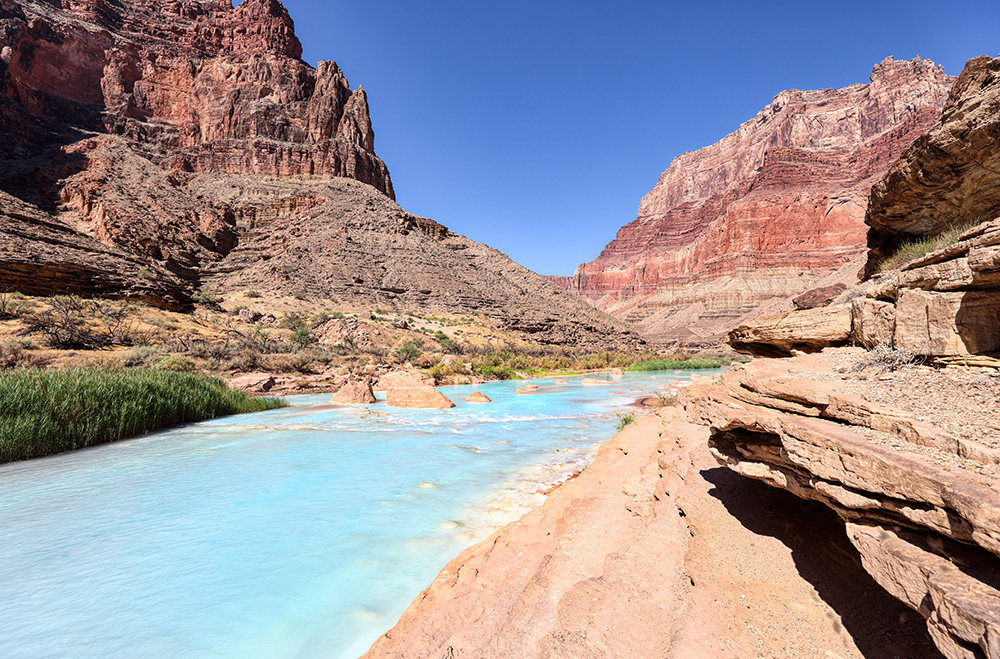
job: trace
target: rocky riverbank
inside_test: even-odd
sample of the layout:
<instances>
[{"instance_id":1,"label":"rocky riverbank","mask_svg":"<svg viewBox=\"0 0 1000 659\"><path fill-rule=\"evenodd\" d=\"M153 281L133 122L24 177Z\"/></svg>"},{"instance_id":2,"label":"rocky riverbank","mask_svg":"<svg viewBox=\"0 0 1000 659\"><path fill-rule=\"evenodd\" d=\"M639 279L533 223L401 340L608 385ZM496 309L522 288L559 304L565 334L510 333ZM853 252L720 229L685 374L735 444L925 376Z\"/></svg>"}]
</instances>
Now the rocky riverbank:
<instances>
[{"instance_id":1,"label":"rocky riverbank","mask_svg":"<svg viewBox=\"0 0 1000 659\"><path fill-rule=\"evenodd\" d=\"M709 428L687 422L680 408L666 408L631 425L602 447L593 466L552 492L544 504L456 557L412 604L396 626L375 643L365 657L630 657L889 656L930 657L936 654L921 617L887 595L860 567L859 555L848 541L842 522L828 510L719 467L707 450Z\"/></svg>"}]
</instances>

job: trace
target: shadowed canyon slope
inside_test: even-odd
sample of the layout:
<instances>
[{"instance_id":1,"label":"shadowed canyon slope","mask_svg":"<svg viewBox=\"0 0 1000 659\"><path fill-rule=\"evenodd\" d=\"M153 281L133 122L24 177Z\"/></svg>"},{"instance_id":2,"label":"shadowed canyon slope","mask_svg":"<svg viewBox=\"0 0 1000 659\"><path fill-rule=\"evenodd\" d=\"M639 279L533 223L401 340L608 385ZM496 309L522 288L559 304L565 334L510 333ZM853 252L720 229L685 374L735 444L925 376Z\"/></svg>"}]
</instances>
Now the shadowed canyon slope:
<instances>
[{"instance_id":1,"label":"shadowed canyon slope","mask_svg":"<svg viewBox=\"0 0 1000 659\"><path fill-rule=\"evenodd\" d=\"M248 290L336 296L357 304L484 314L495 325L528 334L544 342L585 342L634 338L622 323L594 309L496 251L456 235L431 220L415 217L396 205L388 168L375 154L367 95L360 86L353 90L335 62L321 62L315 69L300 59L302 50L287 10L276 0L247 0L234 9L228 0L190 0L166 3L89 0L55 2L0 0L0 220L0 288L42 295L65 292L136 299L171 308L183 307L198 288L218 293Z\"/></svg>"},{"instance_id":2,"label":"shadowed canyon slope","mask_svg":"<svg viewBox=\"0 0 1000 659\"><path fill-rule=\"evenodd\" d=\"M596 260L579 266L568 288L610 314L631 321L646 338L659 341L715 339L737 323L766 309L791 308L791 298L813 288L854 280L864 250L866 201L871 186L903 150L936 120L953 80L928 60L895 61L890 58L875 67L870 82L835 90L784 91L755 117L716 144L677 157L641 203L636 221L624 226Z\"/></svg>"}]
</instances>

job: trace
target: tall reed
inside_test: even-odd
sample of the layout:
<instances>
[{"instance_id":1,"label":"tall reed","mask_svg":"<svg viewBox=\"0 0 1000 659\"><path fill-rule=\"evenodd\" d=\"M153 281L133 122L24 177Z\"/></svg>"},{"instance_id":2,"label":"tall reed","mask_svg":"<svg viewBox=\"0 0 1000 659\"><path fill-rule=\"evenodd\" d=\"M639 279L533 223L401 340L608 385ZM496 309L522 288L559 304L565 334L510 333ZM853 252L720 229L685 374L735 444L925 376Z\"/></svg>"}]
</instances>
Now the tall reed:
<instances>
[{"instance_id":1,"label":"tall reed","mask_svg":"<svg viewBox=\"0 0 1000 659\"><path fill-rule=\"evenodd\" d=\"M120 440L171 426L239 413L260 411L285 406L284 400L270 398L254 398L243 392L231 390L221 380L182 372L138 369L86 369L44 370L27 368L0 372L0 463L33 458Z\"/></svg>"}]
</instances>

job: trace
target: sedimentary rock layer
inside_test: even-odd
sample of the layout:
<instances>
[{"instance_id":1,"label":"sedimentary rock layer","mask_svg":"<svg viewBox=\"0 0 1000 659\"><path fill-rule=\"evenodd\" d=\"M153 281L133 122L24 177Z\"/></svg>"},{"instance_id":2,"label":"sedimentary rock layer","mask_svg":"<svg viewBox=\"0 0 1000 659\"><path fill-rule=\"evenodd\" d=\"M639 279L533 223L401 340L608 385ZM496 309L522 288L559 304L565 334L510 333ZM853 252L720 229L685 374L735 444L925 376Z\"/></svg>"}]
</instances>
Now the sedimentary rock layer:
<instances>
[{"instance_id":1,"label":"sedimentary rock layer","mask_svg":"<svg viewBox=\"0 0 1000 659\"><path fill-rule=\"evenodd\" d=\"M843 349L789 359L761 359L727 373L720 385L693 387L682 395L690 418L711 428L710 449L721 463L744 476L759 479L807 499L822 501L848 522L848 535L860 552L865 569L892 594L926 618L929 632L940 650L948 657L1000 657L1000 619L996 613L1000 595L995 576L1000 565L1000 496L995 477L1000 461L1000 438L994 433L979 433L983 441L950 432L914 414L871 402L864 396L846 390L858 376L839 375L851 360L864 356L861 350Z\"/></svg>"},{"instance_id":2,"label":"sedimentary rock layer","mask_svg":"<svg viewBox=\"0 0 1000 659\"><path fill-rule=\"evenodd\" d=\"M782 92L753 119L715 145L678 156L642 201L636 220L624 227L595 261L578 266L571 289L603 310L630 321L650 339L687 339L719 336L743 319L761 312L761 308L791 308L790 298L816 286L855 282L865 244L864 214L869 190L897 156L937 118L953 80L927 60L897 61L889 59L874 67L870 83L832 90Z\"/></svg>"},{"instance_id":3,"label":"sedimentary rock layer","mask_svg":"<svg viewBox=\"0 0 1000 659\"><path fill-rule=\"evenodd\" d=\"M983 56L970 60L955 83L942 113L937 122L906 149L885 175L872 189L867 216L869 253L867 274L872 276L881 261L905 241L939 234L948 229L995 218L1000 214L1000 59Z\"/></svg>"},{"instance_id":4,"label":"sedimentary rock layer","mask_svg":"<svg viewBox=\"0 0 1000 659\"><path fill-rule=\"evenodd\" d=\"M395 204L388 170L376 155L366 92L351 88L335 62L306 65L287 10L276 0L247 0L234 9L227 0L188 0L168 3L136 2L0 0L0 192L0 213L32 228L0 237L0 284L39 294L67 293L151 299L162 295L165 305L185 304L191 291L212 287L214 294L255 290L338 298L353 304L480 314L488 322L546 342L606 345L637 340L623 324L599 312L492 249L456 235L434 221L413 216ZM106 254L82 271L80 255L56 244L104 245ZM43 267L34 278L21 274L27 253ZM115 263L110 255L128 259L128 264Z\"/></svg>"},{"instance_id":5,"label":"sedimentary rock layer","mask_svg":"<svg viewBox=\"0 0 1000 659\"><path fill-rule=\"evenodd\" d=\"M912 658L934 656L929 637L918 628L920 618L889 598L857 566L855 553L836 518L827 511L715 467L705 448L707 429L684 423L673 409L639 420L602 447L594 465L550 494L544 505L459 555L411 605L397 625L374 644L365 657L456 658L535 657L577 659L585 657L674 658L706 657L821 656L832 651L846 659L895 652Z\"/></svg>"},{"instance_id":6,"label":"sedimentary rock layer","mask_svg":"<svg viewBox=\"0 0 1000 659\"><path fill-rule=\"evenodd\" d=\"M300 59L302 50L285 7L275 0L248 0L234 9L228 0L190 0L164 3L139 0L123 4L96 0L52 2L2 0L0 7L0 91L31 115L59 124L123 135L135 141L152 161L177 171L215 171L277 175L334 175L361 179L392 197L392 187L387 168L374 154L374 138L364 89L352 90L334 62L322 62L315 69Z\"/></svg>"}]
</instances>

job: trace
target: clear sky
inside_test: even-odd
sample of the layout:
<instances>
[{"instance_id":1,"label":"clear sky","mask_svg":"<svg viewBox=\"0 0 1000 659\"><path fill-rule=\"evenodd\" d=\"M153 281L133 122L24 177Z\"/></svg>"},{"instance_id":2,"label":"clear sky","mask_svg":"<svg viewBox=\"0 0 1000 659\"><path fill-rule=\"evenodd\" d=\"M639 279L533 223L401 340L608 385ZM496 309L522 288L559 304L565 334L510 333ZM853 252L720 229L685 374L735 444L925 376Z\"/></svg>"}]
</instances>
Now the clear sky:
<instances>
[{"instance_id":1,"label":"clear sky","mask_svg":"<svg viewBox=\"0 0 1000 659\"><path fill-rule=\"evenodd\" d=\"M969 57L1000 52L1000 2L993 0L944 2L919 0L809 2L661 1L447 0L283 0L295 21L306 61L337 60L353 87L361 83L368 92L378 152L390 169L400 205L500 250L541 274L571 274L578 263L593 259L621 226L634 219L639 202L676 155L715 142L754 115L782 89L834 88L867 81L873 65L886 57L931 59L956 76Z\"/></svg>"}]
</instances>

